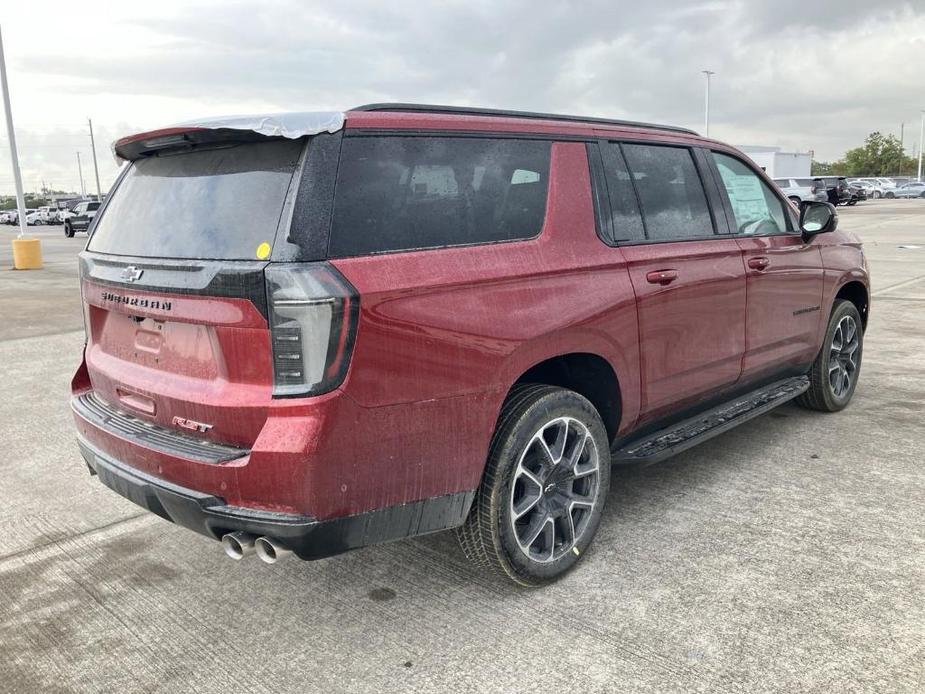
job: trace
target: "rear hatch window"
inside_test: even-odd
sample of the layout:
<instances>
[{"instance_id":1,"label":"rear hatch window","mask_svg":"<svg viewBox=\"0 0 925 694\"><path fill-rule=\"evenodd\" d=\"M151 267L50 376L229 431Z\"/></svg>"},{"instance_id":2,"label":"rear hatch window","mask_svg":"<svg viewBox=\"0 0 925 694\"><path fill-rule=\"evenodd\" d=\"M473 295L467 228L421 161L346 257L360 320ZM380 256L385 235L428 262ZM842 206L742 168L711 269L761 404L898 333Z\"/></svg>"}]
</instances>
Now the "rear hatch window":
<instances>
[{"instance_id":1,"label":"rear hatch window","mask_svg":"<svg viewBox=\"0 0 925 694\"><path fill-rule=\"evenodd\" d=\"M271 140L266 142L225 145L189 151L162 152L137 160L123 178L97 224L88 249L99 253L162 258L239 260L265 258L269 247L260 253L256 250L264 243L272 246L290 184L304 146L304 140Z\"/></svg>"}]
</instances>

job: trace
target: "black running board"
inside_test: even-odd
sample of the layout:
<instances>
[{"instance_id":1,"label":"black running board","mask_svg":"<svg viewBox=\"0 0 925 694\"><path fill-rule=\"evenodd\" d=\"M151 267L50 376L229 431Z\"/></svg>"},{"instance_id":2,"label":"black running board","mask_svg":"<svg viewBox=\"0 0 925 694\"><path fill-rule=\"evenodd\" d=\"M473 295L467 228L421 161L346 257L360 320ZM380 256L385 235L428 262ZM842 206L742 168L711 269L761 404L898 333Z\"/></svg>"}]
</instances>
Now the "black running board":
<instances>
[{"instance_id":1,"label":"black running board","mask_svg":"<svg viewBox=\"0 0 925 694\"><path fill-rule=\"evenodd\" d=\"M809 379L805 376L798 376L770 384L642 438L626 443L612 450L612 463L617 464L640 463L656 463L731 429L799 396L809 388Z\"/></svg>"}]
</instances>

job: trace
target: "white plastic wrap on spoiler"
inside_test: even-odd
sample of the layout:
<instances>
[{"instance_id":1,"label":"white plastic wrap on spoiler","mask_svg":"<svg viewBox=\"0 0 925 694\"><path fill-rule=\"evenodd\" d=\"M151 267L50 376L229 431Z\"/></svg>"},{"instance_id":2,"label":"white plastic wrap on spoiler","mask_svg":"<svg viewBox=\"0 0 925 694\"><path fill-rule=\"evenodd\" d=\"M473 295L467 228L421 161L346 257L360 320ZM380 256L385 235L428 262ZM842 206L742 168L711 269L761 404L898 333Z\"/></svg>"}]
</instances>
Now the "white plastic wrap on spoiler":
<instances>
[{"instance_id":1,"label":"white plastic wrap on spoiler","mask_svg":"<svg viewBox=\"0 0 925 694\"><path fill-rule=\"evenodd\" d=\"M285 113L242 115L209 118L187 121L176 125L212 129L225 129L248 130L264 135L293 139L325 132L333 133L340 130L344 123L344 114L340 112L289 112Z\"/></svg>"}]
</instances>

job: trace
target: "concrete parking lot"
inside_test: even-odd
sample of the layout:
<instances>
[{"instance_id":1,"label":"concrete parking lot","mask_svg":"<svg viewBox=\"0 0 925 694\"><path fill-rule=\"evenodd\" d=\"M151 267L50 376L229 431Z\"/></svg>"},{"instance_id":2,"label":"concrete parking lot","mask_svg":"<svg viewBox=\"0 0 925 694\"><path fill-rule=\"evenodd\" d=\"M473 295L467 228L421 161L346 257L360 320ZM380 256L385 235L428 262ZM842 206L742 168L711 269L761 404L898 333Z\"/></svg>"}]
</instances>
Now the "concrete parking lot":
<instances>
[{"instance_id":1,"label":"concrete parking lot","mask_svg":"<svg viewBox=\"0 0 925 694\"><path fill-rule=\"evenodd\" d=\"M853 404L841 414L822 415L787 405L657 467L618 470L595 546L579 569L548 589L524 591L470 570L450 534L370 548L320 562L231 562L217 544L143 512L89 477L75 445L68 405L68 387L83 341L75 258L85 238L65 239L60 227L40 228L47 268L29 273L11 271L12 227L0 227L0 425L5 453L0 460L0 692L696 692L925 692L925 200L878 200L839 210L841 226L864 239L874 278L874 295L860 383Z\"/></svg>"}]
</instances>

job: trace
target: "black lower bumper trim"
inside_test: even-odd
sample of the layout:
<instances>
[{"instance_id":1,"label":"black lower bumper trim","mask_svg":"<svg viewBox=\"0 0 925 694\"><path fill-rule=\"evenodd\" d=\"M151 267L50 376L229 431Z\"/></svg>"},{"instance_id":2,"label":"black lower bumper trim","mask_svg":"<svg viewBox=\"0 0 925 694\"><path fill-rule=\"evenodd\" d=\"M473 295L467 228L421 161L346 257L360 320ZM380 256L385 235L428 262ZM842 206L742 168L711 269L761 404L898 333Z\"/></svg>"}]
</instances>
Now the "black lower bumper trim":
<instances>
[{"instance_id":1,"label":"black lower bumper trim","mask_svg":"<svg viewBox=\"0 0 925 694\"><path fill-rule=\"evenodd\" d=\"M225 504L223 499L161 480L117 461L78 436L79 450L90 468L106 486L140 506L171 522L214 539L219 539L227 532L240 531L271 537L283 543L302 559L319 559L368 545L406 538L453 528L462 524L468 513L475 491L462 492L379 509L360 514L327 520L318 520L307 516L250 509Z\"/></svg>"}]
</instances>

